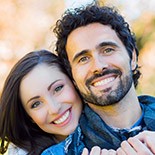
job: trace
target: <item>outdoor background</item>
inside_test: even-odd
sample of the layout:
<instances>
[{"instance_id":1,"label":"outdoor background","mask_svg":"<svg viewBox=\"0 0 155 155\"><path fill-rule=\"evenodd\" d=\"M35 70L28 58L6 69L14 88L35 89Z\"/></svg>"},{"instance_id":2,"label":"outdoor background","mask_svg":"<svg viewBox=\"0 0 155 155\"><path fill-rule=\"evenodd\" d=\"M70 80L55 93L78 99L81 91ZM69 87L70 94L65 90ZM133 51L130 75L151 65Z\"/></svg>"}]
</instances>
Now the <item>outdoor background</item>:
<instances>
[{"instance_id":1,"label":"outdoor background","mask_svg":"<svg viewBox=\"0 0 155 155\"><path fill-rule=\"evenodd\" d=\"M92 0L87 1L83 0L76 0L74 3L74 0L11 0L0 0L0 93L1 93L4 81L9 72L12 67L22 56L31 51L39 49L45 49L53 51L54 49L55 36L53 35L52 28L56 21L67 8L83 5L87 2L91 2ZM102 0L101 2L111 6L116 6L124 17L130 24L132 29L135 33L137 38L138 47L140 52L139 62L141 66L141 71L143 75L140 80L139 86L137 90L137 94L146 94L155 95L155 8L155 1L153 0Z\"/></svg>"}]
</instances>

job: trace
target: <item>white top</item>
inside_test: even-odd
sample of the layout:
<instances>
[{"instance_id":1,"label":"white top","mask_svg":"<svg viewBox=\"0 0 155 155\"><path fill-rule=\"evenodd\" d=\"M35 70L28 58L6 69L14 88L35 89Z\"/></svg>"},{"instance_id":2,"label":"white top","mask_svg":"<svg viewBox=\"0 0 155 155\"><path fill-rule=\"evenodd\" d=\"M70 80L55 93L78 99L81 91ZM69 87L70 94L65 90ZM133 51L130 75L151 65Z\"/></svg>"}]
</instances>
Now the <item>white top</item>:
<instances>
[{"instance_id":1,"label":"white top","mask_svg":"<svg viewBox=\"0 0 155 155\"><path fill-rule=\"evenodd\" d=\"M24 150L18 147L11 143L10 142L7 153L5 154L8 155L27 155L27 152Z\"/></svg>"}]
</instances>

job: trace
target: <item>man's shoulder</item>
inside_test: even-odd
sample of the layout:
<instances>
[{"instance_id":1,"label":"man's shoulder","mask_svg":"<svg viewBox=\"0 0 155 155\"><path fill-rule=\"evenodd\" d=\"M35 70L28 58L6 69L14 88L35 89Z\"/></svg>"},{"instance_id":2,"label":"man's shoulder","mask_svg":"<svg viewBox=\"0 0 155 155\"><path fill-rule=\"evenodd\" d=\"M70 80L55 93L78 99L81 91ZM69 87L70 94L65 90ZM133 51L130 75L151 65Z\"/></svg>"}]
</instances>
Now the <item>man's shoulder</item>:
<instances>
[{"instance_id":1,"label":"man's shoulder","mask_svg":"<svg viewBox=\"0 0 155 155\"><path fill-rule=\"evenodd\" d=\"M155 112L155 97L147 95L142 95L138 97L140 104L145 108L143 109L148 109L149 112L152 112L150 111Z\"/></svg>"},{"instance_id":2,"label":"man's shoulder","mask_svg":"<svg viewBox=\"0 0 155 155\"><path fill-rule=\"evenodd\" d=\"M154 106L155 102L155 97L147 95L140 95L142 96L138 96L139 102L143 104L153 104Z\"/></svg>"}]
</instances>

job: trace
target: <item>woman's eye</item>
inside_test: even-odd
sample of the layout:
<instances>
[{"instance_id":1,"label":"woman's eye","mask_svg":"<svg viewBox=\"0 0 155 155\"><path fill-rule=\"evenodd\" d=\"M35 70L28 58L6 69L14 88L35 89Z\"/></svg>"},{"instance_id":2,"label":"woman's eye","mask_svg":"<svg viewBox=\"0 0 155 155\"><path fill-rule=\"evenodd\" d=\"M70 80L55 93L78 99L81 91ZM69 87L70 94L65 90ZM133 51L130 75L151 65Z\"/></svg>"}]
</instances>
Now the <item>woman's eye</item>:
<instances>
[{"instance_id":1,"label":"woman's eye","mask_svg":"<svg viewBox=\"0 0 155 155\"><path fill-rule=\"evenodd\" d=\"M56 87L54 91L56 93L60 91L61 91L64 86L65 85L61 85L57 87Z\"/></svg>"},{"instance_id":2,"label":"woman's eye","mask_svg":"<svg viewBox=\"0 0 155 155\"><path fill-rule=\"evenodd\" d=\"M42 103L39 101L37 101L35 102L31 105L32 110L34 108L36 108Z\"/></svg>"}]
</instances>

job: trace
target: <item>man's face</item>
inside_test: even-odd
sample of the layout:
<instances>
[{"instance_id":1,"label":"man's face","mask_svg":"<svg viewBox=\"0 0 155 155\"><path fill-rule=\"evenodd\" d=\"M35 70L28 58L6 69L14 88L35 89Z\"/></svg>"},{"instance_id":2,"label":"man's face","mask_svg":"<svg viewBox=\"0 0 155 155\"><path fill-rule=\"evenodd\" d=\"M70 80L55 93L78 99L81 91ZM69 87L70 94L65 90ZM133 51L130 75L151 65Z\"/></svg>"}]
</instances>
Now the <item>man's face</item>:
<instances>
[{"instance_id":1,"label":"man's face","mask_svg":"<svg viewBox=\"0 0 155 155\"><path fill-rule=\"evenodd\" d=\"M89 103L100 105L110 105L114 104L118 102L127 94L131 87L133 83L132 78L132 71L135 67L135 62L130 61L130 59L126 49L114 30L112 30L110 26L99 24L101 23L93 23L86 26L79 27L71 32L67 40L66 49L72 70L73 77L84 99Z\"/></svg>"}]
</instances>

